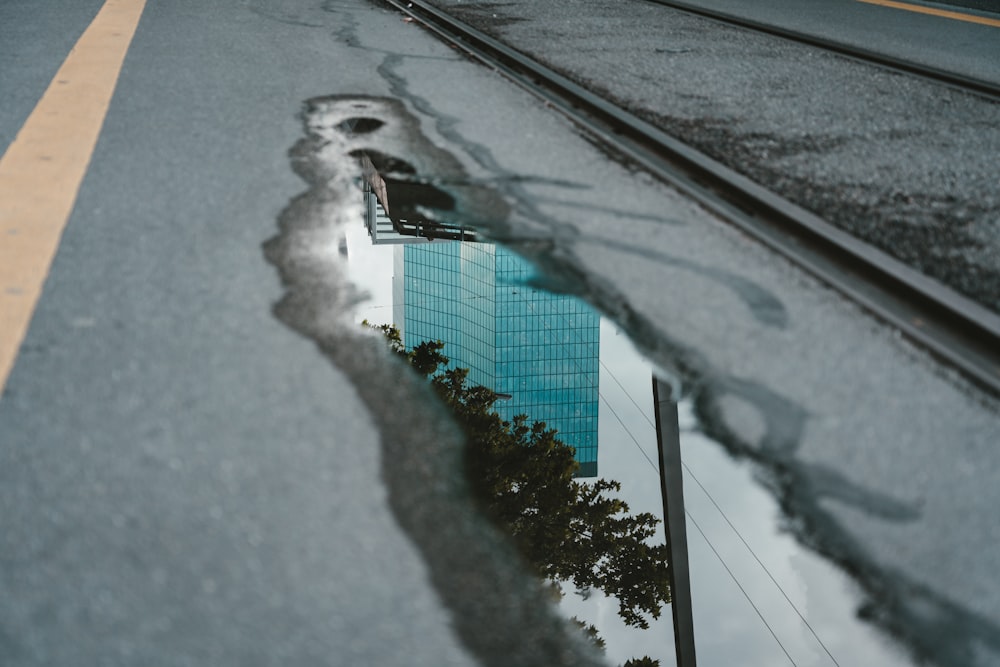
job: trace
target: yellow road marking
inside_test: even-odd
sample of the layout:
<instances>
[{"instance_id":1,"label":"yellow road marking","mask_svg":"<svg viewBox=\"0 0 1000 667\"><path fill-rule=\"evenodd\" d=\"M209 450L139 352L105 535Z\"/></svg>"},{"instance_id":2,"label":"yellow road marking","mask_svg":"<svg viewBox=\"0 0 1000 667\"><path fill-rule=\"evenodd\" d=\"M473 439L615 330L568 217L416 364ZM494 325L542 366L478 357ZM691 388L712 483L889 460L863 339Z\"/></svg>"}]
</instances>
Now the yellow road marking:
<instances>
[{"instance_id":1,"label":"yellow road marking","mask_svg":"<svg viewBox=\"0 0 1000 667\"><path fill-rule=\"evenodd\" d=\"M145 5L145 0L107 0L67 57L33 111L0 161L0 393L5 385L28 327L95 146L128 49Z\"/></svg>"},{"instance_id":2,"label":"yellow road marking","mask_svg":"<svg viewBox=\"0 0 1000 667\"><path fill-rule=\"evenodd\" d=\"M1000 19L995 19L953 11L936 9L928 7L909 4L892 0L857 0L864 3L877 5L956 20L974 23L996 27L1000 27Z\"/></svg>"}]
</instances>

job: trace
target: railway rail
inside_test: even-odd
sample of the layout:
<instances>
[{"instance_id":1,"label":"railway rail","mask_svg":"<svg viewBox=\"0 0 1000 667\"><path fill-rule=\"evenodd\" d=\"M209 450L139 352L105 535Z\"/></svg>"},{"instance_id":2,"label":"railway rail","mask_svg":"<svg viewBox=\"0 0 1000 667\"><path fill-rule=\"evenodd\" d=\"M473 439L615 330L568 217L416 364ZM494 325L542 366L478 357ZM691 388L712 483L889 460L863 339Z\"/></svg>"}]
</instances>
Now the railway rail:
<instances>
[{"instance_id":1,"label":"railway rail","mask_svg":"<svg viewBox=\"0 0 1000 667\"><path fill-rule=\"evenodd\" d=\"M878 249L838 229L812 213L779 196L531 58L421 0L385 0L444 39L548 103L617 154L636 163L868 310L985 390L1000 396L1000 316L939 282L924 275ZM954 77L943 83L1000 97L1000 89L991 93L977 89L978 83L963 82ZM912 65L909 73L944 80ZM850 53L854 57L868 60L866 53ZM656 0L659 5L683 4ZM833 48L821 43L812 43L821 48ZM837 46L838 53L847 47Z\"/></svg>"},{"instance_id":2,"label":"railway rail","mask_svg":"<svg viewBox=\"0 0 1000 667\"><path fill-rule=\"evenodd\" d=\"M843 44L836 41L785 28L775 26L727 13L702 7L681 1L673 0L643 0L646 2L710 19L733 26L767 34L841 55L909 75L913 75L968 92L974 93L995 100L1000 100L1000 85L989 81L963 75L923 64L913 63L872 50Z\"/></svg>"}]
</instances>

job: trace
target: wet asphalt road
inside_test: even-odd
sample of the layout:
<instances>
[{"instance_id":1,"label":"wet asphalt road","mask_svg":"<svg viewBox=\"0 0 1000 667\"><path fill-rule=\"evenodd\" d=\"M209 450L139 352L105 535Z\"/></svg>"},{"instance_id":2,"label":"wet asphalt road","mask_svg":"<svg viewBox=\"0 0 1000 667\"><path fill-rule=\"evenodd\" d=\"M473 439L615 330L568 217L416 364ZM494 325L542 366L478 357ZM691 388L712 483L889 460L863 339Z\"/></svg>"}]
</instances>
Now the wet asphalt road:
<instances>
[{"instance_id":1,"label":"wet asphalt road","mask_svg":"<svg viewBox=\"0 0 1000 667\"><path fill-rule=\"evenodd\" d=\"M35 5L27 0L14 1L3 4L3 21L0 26L0 90L4 90L4 102L0 107L0 144L5 150L47 87L53 76L80 35L93 18L102 3L98 0L65 3L55 11L39 14Z\"/></svg>"},{"instance_id":2,"label":"wet asphalt road","mask_svg":"<svg viewBox=\"0 0 1000 667\"><path fill-rule=\"evenodd\" d=\"M855 0L773 0L749 3L736 0L685 0L685 4L730 15L872 51L891 57L994 83L1000 82L1000 41L993 26L953 20L944 20L939 17L893 7L880 6ZM928 8L934 11L950 11L969 14L971 19L982 17L995 20L997 14L989 14L990 0L966 0L952 3L909 3L915 10ZM993 12L998 8L992 3Z\"/></svg>"},{"instance_id":3,"label":"wet asphalt road","mask_svg":"<svg viewBox=\"0 0 1000 667\"><path fill-rule=\"evenodd\" d=\"M344 18L307 3L275 10L272 3L150 2L144 12L86 179L0 408L0 663L5 665L468 664L423 576L424 567L385 506L378 470L378 435L345 377L322 360L312 344L281 325L269 312L280 291L277 276L262 256L261 244L276 232L276 215L302 187L285 154L302 134L297 114L303 99L329 90L331 79L360 91L369 89L366 70L346 68L334 37ZM44 34L45 58L3 74L29 97L40 93L101 2L61 2L42 18L35 6L2 3L3 47L29 54L35 31L14 27L33 24ZM2 136L12 138L30 105L6 108ZM294 12L305 14L316 27L295 24Z\"/></svg>"},{"instance_id":4,"label":"wet asphalt road","mask_svg":"<svg viewBox=\"0 0 1000 667\"><path fill-rule=\"evenodd\" d=\"M291 169L287 152L304 134L297 114L303 101L321 94L402 98L428 136L501 193L515 213L493 227L619 321L659 363L686 363L707 429L790 474L790 505L829 530L808 535L886 586L871 608L894 622L926 623L952 635L939 664L988 665L999 654L1000 592L991 587L995 548L996 406L849 307L650 180L611 164L538 105L388 13L354 2L233 2L150 2L131 48L94 157L0 407L0 663L13 665L128 664L532 664L531 650L560 650L561 631L511 618L517 599L488 607L528 652L516 662L495 645L495 626L463 624L462 602L479 609L500 576L520 595L518 568L484 554L478 577L448 578L451 556L492 540L451 498L455 432L369 340L358 340L331 323L351 299L336 269L303 290L307 298L283 324L270 309L289 290L260 247L278 232L278 217L307 187ZM39 17L23 2L0 6L3 91L0 136L9 143L98 2L62 2L64 11ZM348 206L297 228L320 262L335 254L322 226L358 212ZM991 144L982 140L968 163L985 160ZM569 651L564 665L592 660Z\"/></svg>"},{"instance_id":5,"label":"wet asphalt road","mask_svg":"<svg viewBox=\"0 0 1000 667\"><path fill-rule=\"evenodd\" d=\"M454 0L435 3L602 94L722 163L992 309L1000 310L1000 187L993 164L1000 149L1000 103L866 65L835 55L642 2L609 4L594 0L577 0L562 4L510 3L496 7ZM789 22L808 32L832 13L837 16L822 33L862 35L867 44L907 59L919 50L925 58L967 42L977 45L962 53L995 80L1000 51L999 29L846 1L835 3L798 3L796 12L778 2L763 14L764 19L783 7ZM868 31L886 32L886 11L895 11L889 36L876 40ZM927 39L918 29L937 34Z\"/></svg>"}]
</instances>

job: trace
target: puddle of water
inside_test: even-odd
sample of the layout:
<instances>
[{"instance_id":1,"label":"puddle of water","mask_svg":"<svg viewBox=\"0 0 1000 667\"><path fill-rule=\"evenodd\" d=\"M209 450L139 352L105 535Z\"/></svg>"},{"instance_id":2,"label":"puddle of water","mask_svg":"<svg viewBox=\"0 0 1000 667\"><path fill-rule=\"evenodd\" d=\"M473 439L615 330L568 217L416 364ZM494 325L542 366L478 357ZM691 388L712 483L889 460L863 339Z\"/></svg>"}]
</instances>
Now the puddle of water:
<instances>
[{"instance_id":1,"label":"puddle of water","mask_svg":"<svg viewBox=\"0 0 1000 667\"><path fill-rule=\"evenodd\" d=\"M395 196L404 200L422 188L402 188L391 180L372 178L370 167L365 178L366 224L349 225L344 244L349 279L371 296L353 312L355 321L397 325L408 348L424 340L442 340L452 366L470 367L470 380L502 394L495 408L505 419L522 412L559 430L561 438L578 449L579 477L616 479L632 513L647 512L662 518L656 434L653 418L652 369L621 332L577 299L549 294L531 285L532 268L505 248L485 242L453 240L473 234L467 229L435 223L424 205L394 203ZM696 644L702 664L800 665L911 664L892 644L855 616L861 597L844 574L802 547L781 529L781 513L771 495L755 482L751 468L728 457L722 447L699 432L690 404L680 403L684 487ZM669 608L645 630L629 627L618 614L618 602L593 589L585 597L568 590L559 607L566 615L594 625L605 643L607 660L617 665L647 655L666 666L676 664ZM662 524L649 542L663 544Z\"/></svg>"},{"instance_id":2,"label":"puddle of water","mask_svg":"<svg viewBox=\"0 0 1000 667\"><path fill-rule=\"evenodd\" d=\"M378 405L399 378L368 381L377 369L355 358L354 350L339 344L352 335L328 336L357 298L340 275L373 297L352 311L357 320L397 324L409 346L426 339L441 339L455 366L470 367L471 378L500 393L496 408L507 417L522 412L555 428L577 448L578 479L597 488L604 479L617 480L632 512L662 516L650 368L621 334L578 301L539 290L526 263L455 220L506 221L510 203L494 190L469 178L456 160L420 134L418 121L391 99L335 97L309 100L304 118L307 136L291 152L293 168L310 184L310 190L293 200L279 218L280 235L264 244L265 256L278 268L288 291L274 312L296 330L317 340L334 362L347 370L370 405ZM781 531L782 515L773 498L755 482L752 470L727 456L722 446L700 433L689 405L681 404L682 452L695 640L703 664L900 665L911 664L869 626L856 619L860 596L846 577ZM563 654L581 648L546 640L562 633L557 619L553 627L539 590L528 586L500 610L487 625L468 620L491 600L469 594L464 579L456 579L453 558L462 557L463 576L475 576L489 559L510 545L465 539L445 544L420 519L396 508L412 539L430 554L447 553L447 560L427 555L438 589L455 611L454 622L465 640L497 664L515 664L488 643L505 632L480 632L497 618L511 621L517 633L535 629L539 647ZM570 591L559 604L565 614L595 625L613 665L647 654L664 665L675 664L670 610L644 630L624 625L618 602L593 591L585 600ZM785 312L746 284L715 275L750 303L760 321L781 325ZM398 502L414 489L449 485L439 476L408 487L414 469L396 465L386 469ZM422 435L381 415L403 450ZM742 393L765 404L774 398L756 387L738 387ZM654 553L664 542L662 529L646 538ZM579 659L588 662L590 653L580 650Z\"/></svg>"}]
</instances>

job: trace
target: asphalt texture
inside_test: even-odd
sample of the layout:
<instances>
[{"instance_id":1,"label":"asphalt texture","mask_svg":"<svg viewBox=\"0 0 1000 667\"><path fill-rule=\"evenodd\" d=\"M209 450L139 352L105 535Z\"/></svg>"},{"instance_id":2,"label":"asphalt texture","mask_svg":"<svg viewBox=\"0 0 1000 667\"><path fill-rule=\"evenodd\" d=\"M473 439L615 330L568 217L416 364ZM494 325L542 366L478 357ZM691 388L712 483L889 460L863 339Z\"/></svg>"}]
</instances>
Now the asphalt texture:
<instances>
[{"instance_id":1,"label":"asphalt texture","mask_svg":"<svg viewBox=\"0 0 1000 667\"><path fill-rule=\"evenodd\" d=\"M1000 661L1000 591L995 584L998 405L833 294L657 182L612 161L562 119L490 71L475 65L393 12L356 1L231 2L151 2L146 8L69 225L0 405L0 659L3 665L153 664L174 665L538 665L601 664L601 659L559 618L499 535L473 510L460 468L461 442L440 408L373 337L361 336L345 317L361 296L345 277L337 244L343 225L360 223L357 167L346 156L359 145L401 158L456 197L456 211L536 262L551 286L585 297L629 334L660 368L672 368L699 417L699 428L722 442L731 456L755 461L763 484L782 504L786 529L851 575L865 600L859 611L911 660L952 667L984 667ZM343 135L338 103L386 123L364 138ZM40 95L59 58L51 57L12 75ZM69 9L50 39L64 45L87 21ZM743 57L756 70L789 66L781 50ZM0 115L4 137L13 137L30 104ZM710 653L704 664L734 664L744 653Z\"/></svg>"},{"instance_id":2,"label":"asphalt texture","mask_svg":"<svg viewBox=\"0 0 1000 667\"><path fill-rule=\"evenodd\" d=\"M609 3L587 0L559 4L515 2L498 5L454 0L433 3L601 94L735 170L992 309L1000 310L1000 187L993 167L1000 149L1000 103L769 36L721 24L645 2ZM953 43L979 39L981 51L976 62L998 63L996 29L901 12L904 16L876 44L907 41L910 50L892 51L904 57L928 44L953 50ZM857 13L859 2L799 6L792 16L813 16L810 26L847 5ZM923 22L940 34L934 41L906 31L911 21ZM852 22L830 22L846 30L860 22L886 29L879 16L860 16ZM754 17L766 22L774 8ZM861 5L871 11L887 8Z\"/></svg>"},{"instance_id":3,"label":"asphalt texture","mask_svg":"<svg viewBox=\"0 0 1000 667\"><path fill-rule=\"evenodd\" d=\"M445 613L426 581L426 568L388 510L380 477L379 435L345 376L322 361L313 344L292 333L270 314L270 305L280 294L277 276L261 255L261 243L276 232L275 217L303 185L290 169L286 153L302 133L297 116L302 100L326 90L331 77L357 90L369 88L367 72L335 56L343 16L309 4L150 2L126 61L102 135L24 346L0 405L0 665L292 665L471 665L471 660L449 631ZM38 70L19 73L38 95L84 25L83 3L63 2L62 54L53 53ZM23 29L3 45L18 51L33 40L33 30ZM37 22L37 9L16 17L20 26Z\"/></svg>"},{"instance_id":4,"label":"asphalt texture","mask_svg":"<svg viewBox=\"0 0 1000 667\"><path fill-rule=\"evenodd\" d=\"M954 7L959 7L977 10L984 12L994 12L1000 9L994 0L950 0L942 4Z\"/></svg>"},{"instance_id":5,"label":"asphalt texture","mask_svg":"<svg viewBox=\"0 0 1000 667\"><path fill-rule=\"evenodd\" d=\"M11 0L0 5L0 88L4 101L0 108L0 145L5 150L43 93L67 54L102 4L99 0L85 0L60 6L58 11L38 12L37 4L26 0Z\"/></svg>"},{"instance_id":6,"label":"asphalt texture","mask_svg":"<svg viewBox=\"0 0 1000 667\"><path fill-rule=\"evenodd\" d=\"M816 37L847 46L853 46L894 58L931 67L962 76L1000 84L1000 48L996 36L996 27L934 16L895 7L888 7L857 0L775 0L748 3L737 0L677 0L682 4L701 9L717 12ZM938 3L918 0L901 4L912 8L965 14L974 19L979 17L996 20L1000 14L1000 8L994 0L965 0L961 2Z\"/></svg>"}]
</instances>

